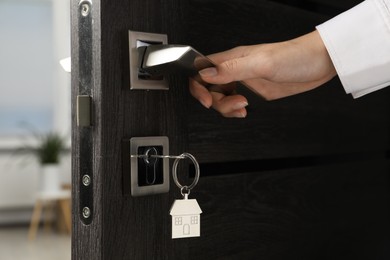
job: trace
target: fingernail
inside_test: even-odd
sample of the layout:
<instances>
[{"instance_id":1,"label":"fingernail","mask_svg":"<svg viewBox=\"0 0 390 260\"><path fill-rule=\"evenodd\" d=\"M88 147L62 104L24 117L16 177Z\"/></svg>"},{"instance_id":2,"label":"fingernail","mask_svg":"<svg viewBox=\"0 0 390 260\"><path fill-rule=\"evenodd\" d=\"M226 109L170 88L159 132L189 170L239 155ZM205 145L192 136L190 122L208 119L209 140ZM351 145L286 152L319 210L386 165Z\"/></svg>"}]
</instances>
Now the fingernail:
<instances>
[{"instance_id":1,"label":"fingernail","mask_svg":"<svg viewBox=\"0 0 390 260\"><path fill-rule=\"evenodd\" d=\"M199 101L205 108L209 109L210 107L211 106L207 104L206 101L205 101L201 99Z\"/></svg>"},{"instance_id":2,"label":"fingernail","mask_svg":"<svg viewBox=\"0 0 390 260\"><path fill-rule=\"evenodd\" d=\"M234 117L239 118L245 118L246 117L246 113L240 112L238 112L234 114Z\"/></svg>"},{"instance_id":3,"label":"fingernail","mask_svg":"<svg viewBox=\"0 0 390 260\"><path fill-rule=\"evenodd\" d=\"M238 102L240 103L236 103L233 107L232 106L233 110L238 110L246 107L247 105L248 107L248 103L246 102Z\"/></svg>"},{"instance_id":4,"label":"fingernail","mask_svg":"<svg viewBox=\"0 0 390 260\"><path fill-rule=\"evenodd\" d=\"M216 68L212 67L204 69L200 71L199 70L199 74L203 76L216 76L218 73Z\"/></svg>"}]
</instances>

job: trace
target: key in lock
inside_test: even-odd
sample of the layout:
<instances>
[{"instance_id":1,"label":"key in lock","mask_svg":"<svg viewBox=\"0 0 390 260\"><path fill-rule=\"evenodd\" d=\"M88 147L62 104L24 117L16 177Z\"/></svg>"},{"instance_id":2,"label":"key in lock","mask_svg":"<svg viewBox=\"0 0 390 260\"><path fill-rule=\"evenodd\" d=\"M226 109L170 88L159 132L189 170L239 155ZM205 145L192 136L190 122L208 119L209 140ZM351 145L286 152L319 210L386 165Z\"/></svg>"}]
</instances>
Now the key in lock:
<instances>
[{"instance_id":1,"label":"key in lock","mask_svg":"<svg viewBox=\"0 0 390 260\"><path fill-rule=\"evenodd\" d=\"M145 186L161 184L163 183L163 166L162 159L160 158L153 157L153 155L162 155L163 146L155 146L151 147L138 147L138 154L143 154L147 156L143 158L138 158L138 186Z\"/></svg>"}]
</instances>

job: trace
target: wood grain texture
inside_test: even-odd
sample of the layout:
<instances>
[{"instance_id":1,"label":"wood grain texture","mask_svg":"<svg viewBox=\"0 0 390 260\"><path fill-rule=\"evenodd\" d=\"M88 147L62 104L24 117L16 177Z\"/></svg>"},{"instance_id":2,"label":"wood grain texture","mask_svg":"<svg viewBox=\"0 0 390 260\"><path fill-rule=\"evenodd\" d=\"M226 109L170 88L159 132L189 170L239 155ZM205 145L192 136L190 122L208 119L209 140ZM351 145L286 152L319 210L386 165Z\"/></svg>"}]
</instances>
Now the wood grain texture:
<instances>
[{"instance_id":1,"label":"wood grain texture","mask_svg":"<svg viewBox=\"0 0 390 260\"><path fill-rule=\"evenodd\" d=\"M278 101L264 102L248 95L250 105L248 118L242 120L221 118L217 113L210 113L194 102L190 104L192 119L190 123L190 150L197 154L200 161L205 162L217 161L221 162L273 158L281 158L336 154L373 151L384 151L388 150L389 114L388 101L390 92L389 88L358 100L354 100L343 93L340 85L333 82L327 86L309 93ZM214 147L207 147L210 142L214 143Z\"/></svg>"},{"instance_id":2,"label":"wood grain texture","mask_svg":"<svg viewBox=\"0 0 390 260\"><path fill-rule=\"evenodd\" d=\"M362 2L362 0L271 0L274 2L282 3L282 4L306 10L313 12L318 13L329 15L332 17L337 15L345 11Z\"/></svg>"},{"instance_id":3,"label":"wood grain texture","mask_svg":"<svg viewBox=\"0 0 390 260\"><path fill-rule=\"evenodd\" d=\"M384 254L389 240L389 225L388 216L389 210L388 176L389 166L386 160L374 160L361 163L338 164L321 167L313 167L289 170L249 173L238 175L211 177L202 178L193 195L199 202L203 210L202 219L202 238L191 241L190 246L191 259L321 259L325 260L352 259L386 259Z\"/></svg>"},{"instance_id":4,"label":"wood grain texture","mask_svg":"<svg viewBox=\"0 0 390 260\"><path fill-rule=\"evenodd\" d=\"M384 161L371 161L362 163L333 164L307 168L300 168L203 178L192 195L197 198L204 211L202 218L202 238L190 243L190 256L194 259L370 259L374 256L384 260L389 227L386 217L388 213L388 163ZM331 155L376 151L384 153L388 148L389 118L388 89L355 101L344 92L339 81L335 79L322 88L297 96L271 102L264 101L244 89L239 90L249 98L249 116L246 120L226 119L206 109L190 98L189 111L189 148L201 162L206 163L241 161L286 158L316 157L320 160ZM205 53L213 53L239 45L263 43L286 40L311 31L315 26L329 18L318 14L263 1L245 1L239 5L236 1L197 1L192 1L189 38L190 44Z\"/></svg>"},{"instance_id":5,"label":"wood grain texture","mask_svg":"<svg viewBox=\"0 0 390 260\"><path fill-rule=\"evenodd\" d=\"M309 2L315 3L317 4L326 5L337 8L341 10L345 10L349 9L358 4L364 1L362 0L306 0ZM296 2L303 2L305 1L299 0Z\"/></svg>"},{"instance_id":6,"label":"wood grain texture","mask_svg":"<svg viewBox=\"0 0 390 260\"><path fill-rule=\"evenodd\" d=\"M356 259L375 259L366 256L385 256L383 249L388 238L388 164L385 159L323 164L318 166L256 171L202 178L191 194L192 198L197 198L203 211L202 218L201 238L170 240L171 231L169 209L174 199L179 197L179 192L172 181L170 194L133 198L122 190L124 183L121 141L132 137L149 136L169 136L171 154L179 154L185 151L191 152L203 163L237 162L251 160L316 157L325 158L330 154L349 154L356 152L385 154L389 146L389 89L355 101L344 93L337 79L317 90L302 95L268 103L243 89L250 102L248 119L242 120L225 119L216 113L204 109L189 96L187 79L178 77L170 78L170 91L129 91L128 30L161 33L167 33L169 43L189 44L206 54L223 50L239 45L271 42L289 39L313 30L315 25L325 21L328 17L263 0L187 0L154 1L150 0L93 1L94 42L93 132L94 209L93 222L84 226L79 219L79 164L83 157L79 148L79 131L74 123L72 142L73 206L72 259L79 259L279 259L321 260ZM75 119L75 97L78 92L78 41L76 13L78 1L72 1L72 112ZM189 167L182 163L179 172L185 177Z\"/></svg>"},{"instance_id":7,"label":"wood grain texture","mask_svg":"<svg viewBox=\"0 0 390 260\"><path fill-rule=\"evenodd\" d=\"M186 10L179 1L122 1L93 1L94 30L93 39L94 69L93 67L94 82L92 94L93 102L93 168L95 177L93 182L95 207L92 224L84 226L78 217L80 212L77 206L80 198L78 189L80 172L78 166L83 157L78 148L79 138L79 129L73 124L73 228L72 258L77 259L172 259L174 256L183 259L187 258L187 241L171 241L170 236L170 221L169 209L174 197L178 197L178 190L174 189L168 194L135 198L123 195L122 189L123 184L121 140L133 137L148 136L168 136L170 140L170 149L173 154L181 153L186 150L186 134L185 109L181 85L188 84L181 79L171 79L171 91L129 91L128 30L134 30L158 33L167 33L172 40L180 41L184 27L173 26L182 25L185 14L176 10ZM78 1L72 1L72 31L73 35L72 51L73 118L75 109L75 97L78 92L78 38L77 23Z\"/></svg>"},{"instance_id":8,"label":"wood grain texture","mask_svg":"<svg viewBox=\"0 0 390 260\"><path fill-rule=\"evenodd\" d=\"M177 78L171 80L169 91L129 91L128 48L128 30L168 34L168 41L181 41L183 27L176 26L182 24L185 14L177 11L186 9L180 1L129 1L121 0L112 5L112 1L102 1L102 41L102 80L101 85L102 97L101 102L101 145L102 149L99 159L102 164L102 191L104 195L101 202L104 207L102 214L103 250L102 259L187 259L187 241L172 241L171 236L169 209L178 191L172 183L171 193L153 196L138 197L124 196L121 188L123 184L122 180L121 141L132 137L155 136L169 136L170 152L175 155L186 150L186 132L185 117L186 111L183 96L183 85L188 84Z\"/></svg>"},{"instance_id":9,"label":"wood grain texture","mask_svg":"<svg viewBox=\"0 0 390 260\"><path fill-rule=\"evenodd\" d=\"M195 99L190 99L189 109L189 143L190 151L194 152L202 162L219 161L236 161L268 158L346 153L354 151L387 150L390 117L388 101L390 96L390 90L384 90L356 100L345 93L338 79L334 79L324 86L313 91L284 99L268 102L244 89L239 90L249 99L248 115L247 119L226 119L204 108ZM247 1L243 4L239 4L235 1L194 1L191 8L189 40L191 45L207 54L224 50L235 46L279 41L289 39L313 30L315 26L326 20L326 17L283 5L270 3L266 1Z\"/></svg>"}]
</instances>

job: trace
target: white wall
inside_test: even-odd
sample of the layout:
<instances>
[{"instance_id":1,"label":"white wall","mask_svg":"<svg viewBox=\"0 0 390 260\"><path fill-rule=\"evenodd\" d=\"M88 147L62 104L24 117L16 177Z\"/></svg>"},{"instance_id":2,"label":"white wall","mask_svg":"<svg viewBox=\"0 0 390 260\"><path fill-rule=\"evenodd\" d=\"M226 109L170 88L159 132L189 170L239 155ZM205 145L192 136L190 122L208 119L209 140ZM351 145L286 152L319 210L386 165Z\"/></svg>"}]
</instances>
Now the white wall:
<instances>
[{"instance_id":1,"label":"white wall","mask_svg":"<svg viewBox=\"0 0 390 260\"><path fill-rule=\"evenodd\" d=\"M26 155L15 155L13 150L21 145L20 135L28 133L18 125L20 121L28 121L38 132L56 131L68 137L68 144L70 148L70 74L63 71L58 61L70 55L70 5L69 0L0 0L0 224L10 218L10 213L25 208L31 210L35 202L34 197L38 186L40 169L38 162L31 158L26 166L22 167L21 162L26 159ZM71 161L69 152L61 157L61 178L64 183L71 183Z\"/></svg>"},{"instance_id":2,"label":"white wall","mask_svg":"<svg viewBox=\"0 0 390 260\"><path fill-rule=\"evenodd\" d=\"M34 158L25 154L24 155L5 154L0 154L0 225L30 221L33 207L35 203L35 195L39 187L40 181L40 166ZM69 152L61 157L61 183L66 184L70 184L71 170L71 157Z\"/></svg>"},{"instance_id":3,"label":"white wall","mask_svg":"<svg viewBox=\"0 0 390 260\"><path fill-rule=\"evenodd\" d=\"M40 173L41 171L40 166L33 157L25 154L16 155L6 154L2 154L0 157L0 201L0 209L7 209L25 207L31 207L35 202L35 194L38 189L40 181ZM71 161L69 152L67 155L63 155L61 159L61 182L64 184L70 184L70 167Z\"/></svg>"}]
</instances>

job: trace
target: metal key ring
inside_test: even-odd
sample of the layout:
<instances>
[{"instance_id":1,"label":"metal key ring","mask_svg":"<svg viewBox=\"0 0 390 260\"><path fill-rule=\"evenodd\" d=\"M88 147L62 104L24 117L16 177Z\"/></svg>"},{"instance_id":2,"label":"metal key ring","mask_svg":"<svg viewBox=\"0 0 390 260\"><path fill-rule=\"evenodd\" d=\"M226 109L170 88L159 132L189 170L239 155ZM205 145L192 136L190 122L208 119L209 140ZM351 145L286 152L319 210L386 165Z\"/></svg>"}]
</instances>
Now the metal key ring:
<instances>
[{"instance_id":1,"label":"metal key ring","mask_svg":"<svg viewBox=\"0 0 390 260\"><path fill-rule=\"evenodd\" d=\"M199 180L200 174L200 169L199 164L196 159L192 154L188 153L184 153L179 156L183 158L178 158L174 161L172 169L172 173L175 184L181 189L184 187L186 187L188 191L189 191L194 188L197 184ZM188 186L184 186L179 183L177 175L177 168L179 161L184 158L185 158L189 158L191 160L194 165L195 169L195 176L194 180L192 184Z\"/></svg>"}]
</instances>

